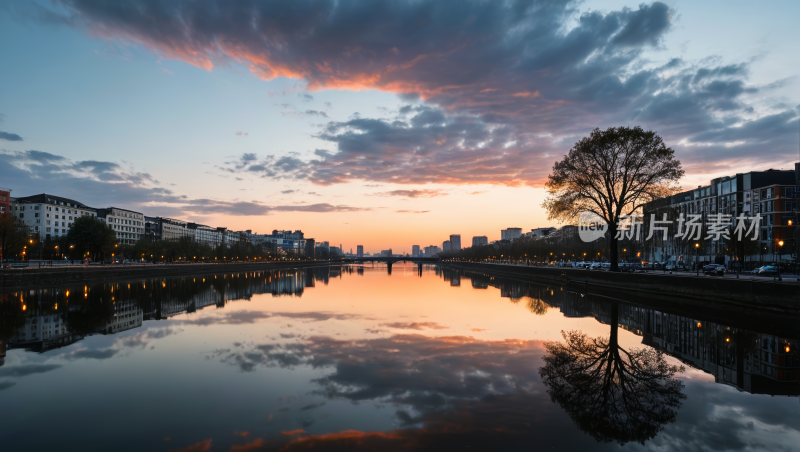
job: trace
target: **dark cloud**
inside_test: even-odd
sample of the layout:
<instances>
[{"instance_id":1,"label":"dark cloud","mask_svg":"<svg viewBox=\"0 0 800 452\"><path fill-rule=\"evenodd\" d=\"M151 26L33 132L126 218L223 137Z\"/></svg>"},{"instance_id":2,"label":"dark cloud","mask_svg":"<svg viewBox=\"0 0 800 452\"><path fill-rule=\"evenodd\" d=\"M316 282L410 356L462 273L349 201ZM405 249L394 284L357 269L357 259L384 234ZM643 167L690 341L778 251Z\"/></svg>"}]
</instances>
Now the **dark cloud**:
<instances>
[{"instance_id":1,"label":"dark cloud","mask_svg":"<svg viewBox=\"0 0 800 452\"><path fill-rule=\"evenodd\" d=\"M304 114L309 115L319 116L323 117L328 118L328 117L327 113L323 111L311 110L305 110Z\"/></svg>"},{"instance_id":2,"label":"dark cloud","mask_svg":"<svg viewBox=\"0 0 800 452\"><path fill-rule=\"evenodd\" d=\"M252 1L171 2L168 6L143 0L119 3L64 0L57 11L39 7L35 14L44 21L90 30L93 36L139 43L164 58L181 60L207 70L240 62L265 81L285 76L303 81L308 89L380 90L397 93L403 101L427 104L400 108L398 121L368 119L355 114L347 121L328 125L318 137L337 146L330 157L300 161L288 166L272 165L251 169L265 177L307 179L327 185L357 179L402 183L462 183L541 184L554 159L593 128L636 123L659 132L688 161L731 159L719 152L725 143L714 141L715 148L692 146L696 135L711 131L735 133L740 124L775 114L798 115L789 107L774 111L754 109L747 97L760 89L747 84L749 63L720 66L713 57L691 62L675 58L659 64L643 53L649 49L661 49L677 14L661 1L605 12L582 9L579 0L556 2L544 0L498 2L380 1L262 2ZM780 129L780 133L756 145L763 130L745 136L735 159L758 147L760 159L793 158L795 135Z\"/></svg>"},{"instance_id":3,"label":"dark cloud","mask_svg":"<svg viewBox=\"0 0 800 452\"><path fill-rule=\"evenodd\" d=\"M4 381L0 382L0 391L7 389L15 385L16 383L17 382L9 381Z\"/></svg>"},{"instance_id":4,"label":"dark cloud","mask_svg":"<svg viewBox=\"0 0 800 452\"><path fill-rule=\"evenodd\" d=\"M395 190L386 192L376 193L375 192L374 196L394 196L414 198L428 198L432 197L445 196L449 194L445 190L427 189L422 189L418 190L414 190Z\"/></svg>"},{"instance_id":5,"label":"dark cloud","mask_svg":"<svg viewBox=\"0 0 800 452\"><path fill-rule=\"evenodd\" d=\"M414 330L433 329L448 329L449 327L439 324L435 322L393 322L391 323L382 323L381 326L397 329L410 329Z\"/></svg>"},{"instance_id":6,"label":"dark cloud","mask_svg":"<svg viewBox=\"0 0 800 452\"><path fill-rule=\"evenodd\" d=\"M0 131L0 139L10 141L23 141L23 138L17 134Z\"/></svg>"},{"instance_id":7,"label":"dark cloud","mask_svg":"<svg viewBox=\"0 0 800 452\"><path fill-rule=\"evenodd\" d=\"M160 215L178 217L186 215L223 213L229 215L253 216L266 215L279 211L318 212L318 213L368 211L374 208L343 205L319 204L300 206L270 206L258 201L233 201L209 199L193 199L162 187L149 173L123 169L117 162L87 161L74 162L62 156L40 151L30 150L22 152L0 151L0 176L22 196L45 192L56 193L93 206L123 205L140 209L149 215ZM253 171L259 166L257 155L245 153L237 161L229 163L228 172ZM276 171L289 172L305 165L294 157L288 156L272 160L271 164ZM152 202L161 204L155 207L146 205Z\"/></svg>"},{"instance_id":8,"label":"dark cloud","mask_svg":"<svg viewBox=\"0 0 800 452\"><path fill-rule=\"evenodd\" d=\"M311 95L307 93L304 93L300 94L300 92L297 96L302 100L305 102L309 102L314 100L314 97Z\"/></svg>"}]
</instances>

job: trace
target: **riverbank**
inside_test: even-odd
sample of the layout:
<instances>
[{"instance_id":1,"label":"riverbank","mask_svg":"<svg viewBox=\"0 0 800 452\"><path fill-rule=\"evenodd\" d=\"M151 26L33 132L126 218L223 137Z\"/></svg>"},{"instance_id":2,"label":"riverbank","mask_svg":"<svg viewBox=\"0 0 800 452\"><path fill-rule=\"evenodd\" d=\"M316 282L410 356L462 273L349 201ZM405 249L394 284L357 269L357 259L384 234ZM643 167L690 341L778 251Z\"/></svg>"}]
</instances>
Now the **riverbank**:
<instances>
[{"instance_id":1,"label":"riverbank","mask_svg":"<svg viewBox=\"0 0 800 452\"><path fill-rule=\"evenodd\" d=\"M237 272L319 267L340 264L323 261L301 261L285 262L274 262L209 264L132 265L75 266L65 267L31 268L23 270L10 270L0 271L0 291L9 291L42 288L55 287L67 284L93 284L105 282L144 278L187 276Z\"/></svg>"},{"instance_id":2,"label":"riverbank","mask_svg":"<svg viewBox=\"0 0 800 452\"><path fill-rule=\"evenodd\" d=\"M695 307L714 307L727 306L752 310L764 310L776 313L800 314L800 284L795 282L775 282L768 280L749 278L695 276L683 275L679 276L655 272L649 273L621 273L576 269L463 262L449 262L441 264L456 269L540 284L552 284L578 291L628 299L633 295L645 302L677 304L686 304Z\"/></svg>"}]
</instances>

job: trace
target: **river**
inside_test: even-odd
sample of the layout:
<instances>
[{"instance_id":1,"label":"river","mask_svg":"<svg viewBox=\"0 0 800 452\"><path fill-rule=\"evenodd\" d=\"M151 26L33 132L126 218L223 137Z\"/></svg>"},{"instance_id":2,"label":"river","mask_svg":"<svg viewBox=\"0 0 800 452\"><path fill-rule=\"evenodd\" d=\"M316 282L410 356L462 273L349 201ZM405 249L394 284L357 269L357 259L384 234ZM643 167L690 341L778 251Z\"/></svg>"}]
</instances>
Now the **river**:
<instances>
[{"instance_id":1,"label":"river","mask_svg":"<svg viewBox=\"0 0 800 452\"><path fill-rule=\"evenodd\" d=\"M0 449L5 450L157 451L344 450L620 450L793 450L800 442L800 332L792 326L753 317L732 322L729 316L693 315L636 303L636 298L617 300L561 287L524 283L430 265L396 264L390 268L378 264L136 280L13 292L0 295L0 355Z\"/></svg>"}]
</instances>

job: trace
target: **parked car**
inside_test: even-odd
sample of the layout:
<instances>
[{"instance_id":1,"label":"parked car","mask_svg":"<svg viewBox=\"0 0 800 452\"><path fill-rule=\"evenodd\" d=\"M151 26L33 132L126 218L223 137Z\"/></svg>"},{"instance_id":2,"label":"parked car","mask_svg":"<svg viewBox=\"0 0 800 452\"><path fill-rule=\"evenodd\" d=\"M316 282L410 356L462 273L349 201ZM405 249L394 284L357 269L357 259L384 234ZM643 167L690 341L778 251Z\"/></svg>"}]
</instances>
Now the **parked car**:
<instances>
[{"instance_id":1,"label":"parked car","mask_svg":"<svg viewBox=\"0 0 800 452\"><path fill-rule=\"evenodd\" d=\"M777 275L778 271L776 266L764 266L760 268L758 268L756 274L759 276L766 276Z\"/></svg>"},{"instance_id":2,"label":"parked car","mask_svg":"<svg viewBox=\"0 0 800 452\"><path fill-rule=\"evenodd\" d=\"M711 264L704 266L703 271L704 275L720 276L724 276L725 272L725 268L723 265L715 264Z\"/></svg>"}]
</instances>

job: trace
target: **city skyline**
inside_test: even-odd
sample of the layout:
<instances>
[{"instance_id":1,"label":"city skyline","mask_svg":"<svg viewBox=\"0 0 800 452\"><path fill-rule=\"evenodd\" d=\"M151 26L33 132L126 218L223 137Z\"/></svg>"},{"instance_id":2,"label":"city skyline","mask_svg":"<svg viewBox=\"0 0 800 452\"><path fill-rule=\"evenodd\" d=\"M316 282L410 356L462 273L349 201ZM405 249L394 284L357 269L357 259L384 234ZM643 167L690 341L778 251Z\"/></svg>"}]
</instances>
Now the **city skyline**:
<instances>
[{"instance_id":1,"label":"city skyline","mask_svg":"<svg viewBox=\"0 0 800 452\"><path fill-rule=\"evenodd\" d=\"M52 193L98 208L111 206L237 230L302 230L319 240L364 246L364 252L410 253L412 244L439 245L455 231L466 238L487 236L489 241L510 225L530 229L559 225L545 218L542 184L554 163L594 127L638 125L657 131L674 150L688 173L681 183L686 190L719 176L771 168L790 170L798 155L798 63L790 46L800 38L790 19L800 13L797 2L772 2L769 8L740 2L666 3L590 2L535 7L520 15L498 4L469 3L458 8L375 2L371 5L317 3L317 15L284 10L281 5L261 5L262 30L248 34L223 21L241 12L236 5L218 4L218 21L208 29L189 19L183 34L174 25L176 18L193 18L184 2L152 11L134 4L104 7L68 1L56 4L9 2L0 7L0 53L10 69L0 75L4 101L0 109L0 184L16 197ZM361 13L366 27L356 33L337 17L336 10ZM295 16L297 29L318 30L304 37L269 18L280 14ZM428 26L412 33L415 16L425 13ZM361 48L370 59L343 53L340 48ZM279 52L265 35L286 43L286 50ZM379 25L385 32L385 40L370 34ZM322 27L313 17L333 18ZM469 22L476 14L487 20Z\"/></svg>"}]
</instances>

